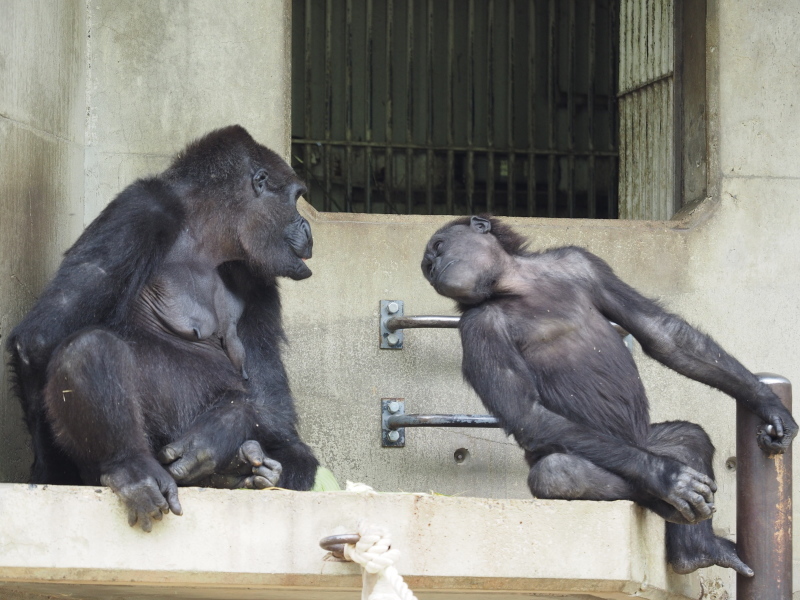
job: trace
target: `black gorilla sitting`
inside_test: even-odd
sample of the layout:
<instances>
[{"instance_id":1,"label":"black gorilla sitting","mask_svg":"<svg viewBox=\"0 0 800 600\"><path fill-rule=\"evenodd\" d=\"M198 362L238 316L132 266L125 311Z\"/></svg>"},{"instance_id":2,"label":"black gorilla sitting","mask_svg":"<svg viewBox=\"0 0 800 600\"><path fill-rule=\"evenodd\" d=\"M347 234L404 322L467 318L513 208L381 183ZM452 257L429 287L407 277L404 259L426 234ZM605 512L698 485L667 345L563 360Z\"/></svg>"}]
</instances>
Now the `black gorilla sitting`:
<instances>
[{"instance_id":1,"label":"black gorilla sitting","mask_svg":"<svg viewBox=\"0 0 800 600\"><path fill-rule=\"evenodd\" d=\"M798 430L795 421L772 391L713 341L618 279L604 261L579 247L564 247L541 253L527 252L525 239L495 219L474 217L455 220L435 233L427 245L422 263L423 274L439 293L456 300L463 315L460 322L464 376L486 405L524 450L530 469L528 482L533 495L540 498L606 500L631 499L667 519L667 556L675 571L683 574L715 563L752 577L752 570L737 557L733 543L714 535L711 524L715 486L712 468L713 447L706 433L698 425L677 421L650 425L648 403L635 363L609 321L616 322L633 334L650 356L681 373L731 395L770 425L758 433L758 444L768 453L786 452Z\"/></svg>"},{"instance_id":2,"label":"black gorilla sitting","mask_svg":"<svg viewBox=\"0 0 800 600\"><path fill-rule=\"evenodd\" d=\"M312 239L309 225L296 210L296 200L306 192L303 184L279 155L256 143L242 127L234 126L212 132L187 147L162 175L133 183L111 202L67 253L57 273L23 321L13 330L8 345L17 389L33 441L32 483L107 484L127 503L130 525L138 524L146 531L167 512L181 513L176 484L262 488L276 485L300 491L312 487L318 462L299 437L295 410L280 352L284 339L276 277L286 276L299 281L312 275L303 260L311 256Z\"/></svg>"}]
</instances>

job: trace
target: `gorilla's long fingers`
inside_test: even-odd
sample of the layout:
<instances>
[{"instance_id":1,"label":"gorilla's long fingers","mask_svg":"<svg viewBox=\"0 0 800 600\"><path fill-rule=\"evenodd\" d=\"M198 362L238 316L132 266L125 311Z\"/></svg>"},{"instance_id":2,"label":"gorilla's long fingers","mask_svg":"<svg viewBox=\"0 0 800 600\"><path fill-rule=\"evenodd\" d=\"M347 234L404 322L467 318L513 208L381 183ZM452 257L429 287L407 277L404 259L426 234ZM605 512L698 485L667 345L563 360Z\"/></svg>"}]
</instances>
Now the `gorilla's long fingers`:
<instances>
[{"instance_id":1,"label":"gorilla's long fingers","mask_svg":"<svg viewBox=\"0 0 800 600\"><path fill-rule=\"evenodd\" d=\"M771 424L774 432L767 431L768 434L775 438L779 439L784 437L784 433L783 422L779 417L775 416L771 420L770 424Z\"/></svg>"},{"instance_id":2,"label":"gorilla's long fingers","mask_svg":"<svg viewBox=\"0 0 800 600\"><path fill-rule=\"evenodd\" d=\"M214 463L209 460L202 460L197 452L192 451L184 455L179 456L175 461L168 464L164 464L164 468L178 482L184 485L191 485L214 472ZM174 449L170 448L165 454L166 447L158 456L172 457Z\"/></svg>"},{"instance_id":3,"label":"gorilla's long fingers","mask_svg":"<svg viewBox=\"0 0 800 600\"><path fill-rule=\"evenodd\" d=\"M130 527L134 527L137 523L139 519L138 512L135 508L129 506L128 511L128 523Z\"/></svg>"},{"instance_id":4,"label":"gorilla's long fingers","mask_svg":"<svg viewBox=\"0 0 800 600\"><path fill-rule=\"evenodd\" d=\"M282 465L276 461L267 458L264 465L253 468L253 473L254 487L261 489L268 487L273 487L278 484L282 471Z\"/></svg>"},{"instance_id":5,"label":"gorilla's long fingers","mask_svg":"<svg viewBox=\"0 0 800 600\"><path fill-rule=\"evenodd\" d=\"M698 481L702 484L709 487L712 493L715 493L717 490L717 485L715 481L710 477L693 469L689 468L694 479Z\"/></svg>"},{"instance_id":6,"label":"gorilla's long fingers","mask_svg":"<svg viewBox=\"0 0 800 600\"><path fill-rule=\"evenodd\" d=\"M705 501L703 497L699 494L689 494L689 500L695 513L697 521L704 520L711 517L713 512L712 508L713 506Z\"/></svg>"},{"instance_id":7,"label":"gorilla's long fingers","mask_svg":"<svg viewBox=\"0 0 800 600\"><path fill-rule=\"evenodd\" d=\"M706 484L699 482L695 481L691 486L691 490L700 495L704 499L706 503L713 503L714 499L714 490Z\"/></svg>"},{"instance_id":8,"label":"gorilla's long fingers","mask_svg":"<svg viewBox=\"0 0 800 600\"><path fill-rule=\"evenodd\" d=\"M672 502L675 507L687 521L689 523L695 523L697 519L689 503L682 499L678 499Z\"/></svg>"},{"instance_id":9,"label":"gorilla's long fingers","mask_svg":"<svg viewBox=\"0 0 800 600\"><path fill-rule=\"evenodd\" d=\"M173 481L168 481L165 486L162 483L161 491L166 500L167 506L161 508L164 513L165 513L171 510L172 513L179 516L183 514L182 507L179 500L177 484Z\"/></svg>"},{"instance_id":10,"label":"gorilla's long fingers","mask_svg":"<svg viewBox=\"0 0 800 600\"><path fill-rule=\"evenodd\" d=\"M179 441L164 446L158 454L157 458L162 465L166 465L174 462L183 456L184 449Z\"/></svg>"},{"instance_id":11,"label":"gorilla's long fingers","mask_svg":"<svg viewBox=\"0 0 800 600\"><path fill-rule=\"evenodd\" d=\"M249 464L254 467L257 467L263 464L266 457L260 444L254 440L247 440L239 448L238 453L240 460Z\"/></svg>"}]
</instances>

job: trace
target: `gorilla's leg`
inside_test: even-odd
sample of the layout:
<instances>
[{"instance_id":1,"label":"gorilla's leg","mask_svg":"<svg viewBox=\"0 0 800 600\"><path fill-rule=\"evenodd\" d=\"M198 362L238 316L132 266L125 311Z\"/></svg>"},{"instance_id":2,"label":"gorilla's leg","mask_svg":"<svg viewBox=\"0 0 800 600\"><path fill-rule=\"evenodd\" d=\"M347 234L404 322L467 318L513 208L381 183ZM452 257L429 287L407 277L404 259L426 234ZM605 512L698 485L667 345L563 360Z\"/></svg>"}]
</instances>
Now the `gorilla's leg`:
<instances>
[{"instance_id":1,"label":"gorilla's leg","mask_svg":"<svg viewBox=\"0 0 800 600\"><path fill-rule=\"evenodd\" d=\"M279 482L279 487L295 490L310 490L314 484L317 468L319 464L311 449L295 435L292 439L288 439L285 445L273 447L268 449L269 456L283 465L283 473Z\"/></svg>"},{"instance_id":2,"label":"gorilla's leg","mask_svg":"<svg viewBox=\"0 0 800 600\"><path fill-rule=\"evenodd\" d=\"M700 568L715 565L732 568L744 576L753 576L752 570L740 560L736 552L734 543L714 534L711 518L696 524L685 524L668 521L666 525L667 557L676 573L688 573ZM698 425L680 421L653 424L648 441L649 448L653 453L676 459L714 479L712 463L714 448L706 432ZM650 502L640 502L660 513Z\"/></svg>"},{"instance_id":3,"label":"gorilla's leg","mask_svg":"<svg viewBox=\"0 0 800 600\"><path fill-rule=\"evenodd\" d=\"M91 484L101 482L114 490L128 506L130 525L138 523L147 532L152 526L151 519L159 520L170 509L178 515L181 511L175 482L153 456L148 443L135 378L140 371L130 347L113 333L99 329L85 330L66 340L56 352L50 364L44 400L57 443L80 467L85 483Z\"/></svg>"},{"instance_id":4,"label":"gorilla's leg","mask_svg":"<svg viewBox=\"0 0 800 600\"><path fill-rule=\"evenodd\" d=\"M534 496L540 498L579 500L632 500L652 510L667 520L666 529L667 559L677 573L686 573L715 564L733 569L746 576L752 576L752 570L738 558L733 542L714 535L710 518L696 524L688 524L675 507L636 488L622 478L599 467L581 457L558 453L554 453L531 462L528 484ZM697 425L685 422L667 422L653 425L648 440L648 449L655 454L676 459L713 479L712 461L714 449L705 431Z\"/></svg>"},{"instance_id":5,"label":"gorilla's leg","mask_svg":"<svg viewBox=\"0 0 800 600\"><path fill-rule=\"evenodd\" d=\"M630 484L618 476L595 465L582 457L554 452L535 461L529 472L528 481L529 488L535 497L544 499L599 500L609 501L625 499L634 500L634 492Z\"/></svg>"}]
</instances>

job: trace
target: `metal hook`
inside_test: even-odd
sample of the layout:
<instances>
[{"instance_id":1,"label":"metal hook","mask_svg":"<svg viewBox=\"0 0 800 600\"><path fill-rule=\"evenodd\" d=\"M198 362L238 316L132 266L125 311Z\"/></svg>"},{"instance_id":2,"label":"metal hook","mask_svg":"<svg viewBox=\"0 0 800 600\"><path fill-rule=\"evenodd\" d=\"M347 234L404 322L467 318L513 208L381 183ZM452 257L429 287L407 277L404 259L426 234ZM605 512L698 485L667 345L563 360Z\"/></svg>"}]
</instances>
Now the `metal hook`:
<instances>
[{"instance_id":1,"label":"metal hook","mask_svg":"<svg viewBox=\"0 0 800 600\"><path fill-rule=\"evenodd\" d=\"M344 548L346 544L356 544L360 539L360 534L341 534L326 537L320 540L320 546L325 550L329 551L335 558L344 559Z\"/></svg>"}]
</instances>

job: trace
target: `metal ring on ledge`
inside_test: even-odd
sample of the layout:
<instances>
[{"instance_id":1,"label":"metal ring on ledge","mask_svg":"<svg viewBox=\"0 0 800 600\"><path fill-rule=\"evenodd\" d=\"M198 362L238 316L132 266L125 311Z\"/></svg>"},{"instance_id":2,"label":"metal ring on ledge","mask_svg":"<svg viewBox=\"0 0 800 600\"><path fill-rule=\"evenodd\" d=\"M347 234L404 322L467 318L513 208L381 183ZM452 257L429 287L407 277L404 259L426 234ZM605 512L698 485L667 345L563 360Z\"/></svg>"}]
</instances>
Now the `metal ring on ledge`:
<instances>
[{"instance_id":1,"label":"metal ring on ledge","mask_svg":"<svg viewBox=\"0 0 800 600\"><path fill-rule=\"evenodd\" d=\"M341 534L326 537L320 540L320 545L323 549L332 553L334 557L341 559L344 558L344 546L347 544L356 544L360 539L360 534Z\"/></svg>"}]
</instances>

